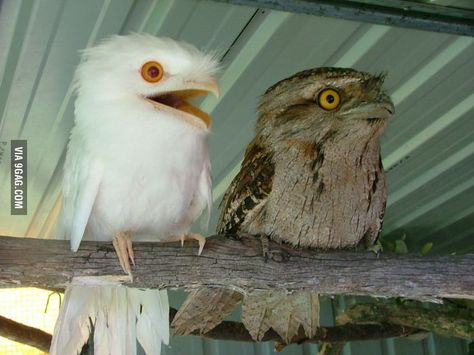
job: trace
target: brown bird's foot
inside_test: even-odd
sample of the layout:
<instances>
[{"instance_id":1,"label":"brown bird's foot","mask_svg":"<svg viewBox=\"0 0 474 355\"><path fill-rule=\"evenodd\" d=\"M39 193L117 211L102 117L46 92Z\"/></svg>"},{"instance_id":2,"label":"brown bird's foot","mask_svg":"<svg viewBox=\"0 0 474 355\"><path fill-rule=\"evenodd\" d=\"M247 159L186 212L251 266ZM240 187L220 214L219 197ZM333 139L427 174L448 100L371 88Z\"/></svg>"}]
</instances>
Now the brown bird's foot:
<instances>
[{"instance_id":1,"label":"brown bird's foot","mask_svg":"<svg viewBox=\"0 0 474 355\"><path fill-rule=\"evenodd\" d=\"M252 236L249 234L230 233L226 233L225 236L227 238L229 238L233 240L240 241L242 238L242 236Z\"/></svg>"},{"instance_id":2,"label":"brown bird's foot","mask_svg":"<svg viewBox=\"0 0 474 355\"><path fill-rule=\"evenodd\" d=\"M200 256L202 252L205 244L206 242L206 238L200 234L194 233L188 233L190 234L182 235L181 238L181 242L182 246L184 245L184 241L187 240L197 240L199 244L198 256L199 254Z\"/></svg>"},{"instance_id":3,"label":"brown bird's foot","mask_svg":"<svg viewBox=\"0 0 474 355\"><path fill-rule=\"evenodd\" d=\"M130 264L129 259L135 267L133 248L132 250L132 242L130 238L130 233L118 232L120 233L116 233L113 239L113 245L115 249L121 266L124 272L128 274L133 283L133 278Z\"/></svg>"},{"instance_id":4,"label":"brown bird's foot","mask_svg":"<svg viewBox=\"0 0 474 355\"><path fill-rule=\"evenodd\" d=\"M264 258L264 261L267 262L269 257L269 238L267 235L263 234L260 234L256 236L259 237L261 243L262 249L262 254Z\"/></svg>"},{"instance_id":5,"label":"brown bird's foot","mask_svg":"<svg viewBox=\"0 0 474 355\"><path fill-rule=\"evenodd\" d=\"M379 258L383 251L383 247L379 240L378 242L377 240L376 244L373 245L367 248L367 250L372 252L375 253L376 257Z\"/></svg>"},{"instance_id":6,"label":"brown bird's foot","mask_svg":"<svg viewBox=\"0 0 474 355\"><path fill-rule=\"evenodd\" d=\"M276 249L270 250L270 239L268 235L262 234L257 234L256 237L258 237L261 243L262 251L262 255L264 259L265 264L266 263L270 260L277 262L285 262L289 260L290 254L289 254L284 250L280 248Z\"/></svg>"}]
</instances>

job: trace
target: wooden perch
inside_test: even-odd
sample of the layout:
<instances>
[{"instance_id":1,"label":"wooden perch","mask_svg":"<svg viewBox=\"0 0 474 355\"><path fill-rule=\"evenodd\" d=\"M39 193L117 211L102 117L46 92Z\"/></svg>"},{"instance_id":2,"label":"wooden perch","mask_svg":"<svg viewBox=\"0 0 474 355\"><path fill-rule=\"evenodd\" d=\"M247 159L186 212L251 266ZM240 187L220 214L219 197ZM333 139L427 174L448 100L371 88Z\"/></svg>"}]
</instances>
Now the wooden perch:
<instances>
[{"instance_id":1,"label":"wooden perch","mask_svg":"<svg viewBox=\"0 0 474 355\"><path fill-rule=\"evenodd\" d=\"M48 353L50 345L52 336L50 334L43 331L39 329L22 324L1 316L0 317L0 336L11 340L17 342L31 346L41 350Z\"/></svg>"},{"instance_id":2,"label":"wooden perch","mask_svg":"<svg viewBox=\"0 0 474 355\"><path fill-rule=\"evenodd\" d=\"M442 336L463 338L470 340L474 340L474 310L467 307L462 307L456 304L449 303L441 305L431 305L427 306L422 304L412 302L407 304L386 304L380 303L351 305L345 312L337 317L338 324L369 324L374 323L378 324L383 323L395 324L412 328L422 329L428 331L434 332Z\"/></svg>"},{"instance_id":3,"label":"wooden perch","mask_svg":"<svg viewBox=\"0 0 474 355\"><path fill-rule=\"evenodd\" d=\"M104 281L114 280L134 287L155 288L195 288L201 286L224 287L242 291L275 288L289 291L314 290L321 294L342 294L413 298L418 299L451 298L474 299L474 255L453 256L383 255L377 258L372 252L328 252L297 250L287 246L271 243L269 247L269 258L266 262L262 256L261 240L251 236L232 239L219 236L209 237L201 257L197 255L196 243L186 242L183 249L179 243L134 243L135 258L137 266L133 268L134 282L130 284L120 267L111 243L83 242L78 253L71 253L68 241L22 238L0 237L0 286L33 286L47 288L62 288L72 283L89 282L91 277L103 276Z\"/></svg>"}]
</instances>

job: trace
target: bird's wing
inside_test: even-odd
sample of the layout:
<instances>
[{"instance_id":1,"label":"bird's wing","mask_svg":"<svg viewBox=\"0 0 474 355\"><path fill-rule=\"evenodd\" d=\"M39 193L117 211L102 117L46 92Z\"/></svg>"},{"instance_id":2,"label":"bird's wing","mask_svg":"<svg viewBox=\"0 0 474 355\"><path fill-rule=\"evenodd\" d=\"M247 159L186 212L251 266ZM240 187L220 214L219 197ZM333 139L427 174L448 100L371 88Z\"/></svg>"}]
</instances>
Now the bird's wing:
<instances>
[{"instance_id":1,"label":"bird's wing","mask_svg":"<svg viewBox=\"0 0 474 355\"><path fill-rule=\"evenodd\" d=\"M201 228L207 231L209 222L212 205L212 183L211 176L210 172L211 168L209 160L206 160L203 166L200 178L198 191L195 199L202 202L197 204L200 205L199 215L204 209L205 213L201 218Z\"/></svg>"},{"instance_id":2,"label":"bird's wing","mask_svg":"<svg viewBox=\"0 0 474 355\"><path fill-rule=\"evenodd\" d=\"M201 223L201 228L203 231L207 231L210 218L210 214L212 206L212 184L210 170L210 163L209 159L206 159L203 164L200 170L198 184L193 196L191 203L187 211L187 219L192 223L199 219Z\"/></svg>"},{"instance_id":3,"label":"bird's wing","mask_svg":"<svg viewBox=\"0 0 474 355\"><path fill-rule=\"evenodd\" d=\"M251 221L256 215L255 210L262 208L272 188L274 172L274 165L271 153L254 139L249 145L246 151L244 159L240 170L227 190L220 205L221 212L217 228L217 233L221 234L228 233L235 233L242 230L242 225Z\"/></svg>"},{"instance_id":4,"label":"bird's wing","mask_svg":"<svg viewBox=\"0 0 474 355\"><path fill-rule=\"evenodd\" d=\"M61 213L59 235L66 239L70 239L72 251L77 251L84 234L99 188L102 175L100 164L94 160L88 159L79 152L74 152L77 154L69 154L65 164L63 187L63 201Z\"/></svg>"}]
</instances>

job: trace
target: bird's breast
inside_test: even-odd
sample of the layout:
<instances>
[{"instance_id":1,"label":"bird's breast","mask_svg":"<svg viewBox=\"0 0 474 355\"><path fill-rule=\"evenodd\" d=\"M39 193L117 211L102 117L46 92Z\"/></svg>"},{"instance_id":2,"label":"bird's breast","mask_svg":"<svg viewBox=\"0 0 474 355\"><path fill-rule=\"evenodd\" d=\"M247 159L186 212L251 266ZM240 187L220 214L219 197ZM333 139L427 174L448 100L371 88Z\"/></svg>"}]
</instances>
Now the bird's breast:
<instances>
[{"instance_id":1,"label":"bird's breast","mask_svg":"<svg viewBox=\"0 0 474 355\"><path fill-rule=\"evenodd\" d=\"M380 227L379 219L385 207L385 178L376 158L365 156L361 162L355 157L347 155L347 159L330 159L328 151L325 156L314 154L308 157L308 152L300 150L277 158L272 190L268 198L265 214L265 233L272 235L274 239L305 247L324 248L322 249L354 247L369 233L377 233L376 226Z\"/></svg>"},{"instance_id":2,"label":"bird's breast","mask_svg":"<svg viewBox=\"0 0 474 355\"><path fill-rule=\"evenodd\" d=\"M188 210L199 186L199 179L208 160L206 137L182 131L177 134L168 134L148 132L141 137L131 137L127 140L117 140L109 139L109 144L104 146L98 153L98 158L102 164L104 173L93 209L89 225L93 235L104 236L100 239L110 239L116 231L129 231L135 234L150 234L150 240L165 239L171 235L187 232L192 222L188 217Z\"/></svg>"}]
</instances>

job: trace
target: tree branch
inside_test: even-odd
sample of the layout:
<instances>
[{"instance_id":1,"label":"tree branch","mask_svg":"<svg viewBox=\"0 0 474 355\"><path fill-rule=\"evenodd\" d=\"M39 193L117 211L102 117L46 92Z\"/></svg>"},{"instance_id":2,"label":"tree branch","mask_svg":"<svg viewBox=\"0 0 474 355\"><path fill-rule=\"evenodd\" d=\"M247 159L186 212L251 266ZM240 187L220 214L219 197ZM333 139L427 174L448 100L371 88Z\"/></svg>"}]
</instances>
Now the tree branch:
<instances>
[{"instance_id":1,"label":"tree branch","mask_svg":"<svg viewBox=\"0 0 474 355\"><path fill-rule=\"evenodd\" d=\"M350 306L346 312L337 317L338 324L351 324L388 323L426 330L443 336L465 338L463 339L474 340L474 310L454 304L432 305L429 308L425 305L412 302L408 302L408 304L385 304L381 303L371 304L358 304Z\"/></svg>"},{"instance_id":2,"label":"tree branch","mask_svg":"<svg viewBox=\"0 0 474 355\"><path fill-rule=\"evenodd\" d=\"M187 242L183 249L179 243L134 243L135 258L137 265L133 270L134 282L130 283L122 271L111 243L83 242L78 253L71 253L68 241L22 238L0 237L0 286L19 285L52 288L62 288L72 283L88 283L92 277L103 277L103 281L113 281L136 287L155 288L195 288L201 286L230 288L241 291L275 288L289 291L314 290L321 294L345 294L412 298L419 299L450 298L463 298L474 299L474 255L452 256L383 255L378 258L371 252L323 252L294 249L288 246L269 243L270 258L267 263L262 256L260 239L250 236L234 239L215 236L209 238L201 256L197 256L196 243Z\"/></svg>"},{"instance_id":3,"label":"tree branch","mask_svg":"<svg viewBox=\"0 0 474 355\"><path fill-rule=\"evenodd\" d=\"M419 330L414 328L404 326L387 324L370 324L362 325L346 324L344 325L329 327L319 327L314 337L309 339L301 328L298 335L292 339L291 343L297 343L310 342L314 343L325 342L338 342L355 341L407 336L419 332ZM254 342L250 334L242 323L231 321L224 321L216 327L205 334L201 334L197 331L191 334L217 340L225 340ZM261 341L276 341L280 343L285 343L277 333L270 329L264 336ZM171 308L170 313L170 325L177 311Z\"/></svg>"},{"instance_id":4,"label":"tree branch","mask_svg":"<svg viewBox=\"0 0 474 355\"><path fill-rule=\"evenodd\" d=\"M413 328L396 325L379 324L357 325L348 324L346 325L331 327L321 327L313 338L309 339L301 332L293 341L294 343L330 341L335 342L378 339L383 338L407 336L420 331ZM45 352L49 351L52 336L42 330L30 327L0 316L0 336L25 344L35 347ZM242 323L228 321L224 321L214 329L202 336L210 339L223 340L243 341L254 342ZM269 341L274 340L280 342L284 342L274 331L270 330L265 335L262 341ZM177 311L174 309L170 309L170 324ZM195 335L201 336L197 332Z\"/></svg>"},{"instance_id":5,"label":"tree branch","mask_svg":"<svg viewBox=\"0 0 474 355\"><path fill-rule=\"evenodd\" d=\"M31 346L36 348L44 352L48 353L49 351L51 340L51 335L39 329L22 324L1 316L0 317L0 336L11 340L17 342Z\"/></svg>"}]
</instances>

